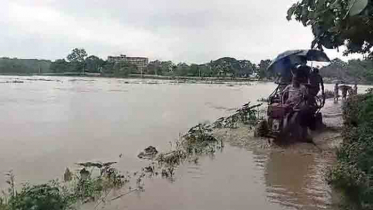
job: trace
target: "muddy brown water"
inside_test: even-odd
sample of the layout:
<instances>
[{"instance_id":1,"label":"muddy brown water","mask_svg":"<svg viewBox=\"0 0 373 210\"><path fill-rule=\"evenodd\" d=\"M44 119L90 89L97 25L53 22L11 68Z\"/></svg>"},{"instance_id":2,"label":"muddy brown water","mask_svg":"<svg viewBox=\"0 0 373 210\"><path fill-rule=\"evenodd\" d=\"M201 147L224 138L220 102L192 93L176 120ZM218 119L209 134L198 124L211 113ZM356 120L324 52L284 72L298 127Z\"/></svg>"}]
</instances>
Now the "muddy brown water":
<instances>
[{"instance_id":1,"label":"muddy brown water","mask_svg":"<svg viewBox=\"0 0 373 210\"><path fill-rule=\"evenodd\" d=\"M75 162L96 160L107 161L118 161L117 167L122 170L135 171L149 163L138 160L137 155L141 150L150 145L156 146L158 150L167 151L170 147L170 142L199 122L213 121L222 116L227 116L236 108L249 101L256 103L257 99L268 96L276 86L270 83L264 83L194 84L181 84L167 81L110 79L100 78L44 77L21 77L5 76L0 78L0 129L1 133L0 150L0 172L4 173L12 169L19 183L25 182L40 183L52 179L61 178L66 166L73 167ZM322 171L331 159L314 151L304 153L292 152L282 149L262 149L236 142L240 138L245 143L246 129L242 129L235 140L228 141L223 151L211 156L200 158L197 164L184 164L177 169L174 183L161 179L145 180L145 192L131 194L107 205L105 209L249 209L307 209L330 208L332 201L331 191L323 180ZM5 188L5 177L0 175L0 187ZM334 120L334 109L330 107L329 119ZM16 80L24 83L10 83Z\"/></svg>"}]
</instances>

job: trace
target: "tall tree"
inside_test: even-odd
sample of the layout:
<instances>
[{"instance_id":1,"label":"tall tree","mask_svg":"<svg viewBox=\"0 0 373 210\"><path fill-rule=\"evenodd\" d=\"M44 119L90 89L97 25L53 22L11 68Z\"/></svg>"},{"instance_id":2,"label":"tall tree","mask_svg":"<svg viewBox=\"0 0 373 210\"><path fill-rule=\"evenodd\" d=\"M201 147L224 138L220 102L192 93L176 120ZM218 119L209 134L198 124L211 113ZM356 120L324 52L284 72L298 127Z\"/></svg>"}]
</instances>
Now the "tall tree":
<instances>
[{"instance_id":1,"label":"tall tree","mask_svg":"<svg viewBox=\"0 0 373 210\"><path fill-rule=\"evenodd\" d=\"M85 58L88 56L85 50L86 49L82 49L77 48L73 49L71 53L67 56L67 60L71 62L84 62Z\"/></svg>"},{"instance_id":2,"label":"tall tree","mask_svg":"<svg viewBox=\"0 0 373 210\"><path fill-rule=\"evenodd\" d=\"M256 73L257 73L257 77L260 79L266 78L270 79L274 77L275 77L275 76L274 72L271 72L267 70L271 62L271 60L267 60L269 59L265 60L261 60L258 66Z\"/></svg>"},{"instance_id":3,"label":"tall tree","mask_svg":"<svg viewBox=\"0 0 373 210\"><path fill-rule=\"evenodd\" d=\"M320 49L324 47L328 49L337 49L341 46L346 46L347 50L343 53L347 54L354 53L360 53L368 55L371 57L373 56L372 48L373 48L373 0L301 0L294 4L288 11L287 19L290 20L294 18L305 26L310 26L314 35L314 39L311 45L311 48L316 47Z\"/></svg>"}]
</instances>

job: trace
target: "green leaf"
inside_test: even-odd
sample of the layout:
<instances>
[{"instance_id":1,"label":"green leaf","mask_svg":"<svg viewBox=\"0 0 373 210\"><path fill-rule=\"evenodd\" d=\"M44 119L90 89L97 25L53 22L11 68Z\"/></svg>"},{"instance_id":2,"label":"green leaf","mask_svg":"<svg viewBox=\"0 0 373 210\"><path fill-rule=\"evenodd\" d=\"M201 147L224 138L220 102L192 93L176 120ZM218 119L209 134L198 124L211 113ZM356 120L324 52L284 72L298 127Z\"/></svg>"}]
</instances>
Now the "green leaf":
<instances>
[{"instance_id":1,"label":"green leaf","mask_svg":"<svg viewBox=\"0 0 373 210\"><path fill-rule=\"evenodd\" d=\"M318 0L317 3L317 9L320 10L324 9L325 4L325 0Z\"/></svg>"},{"instance_id":2,"label":"green leaf","mask_svg":"<svg viewBox=\"0 0 373 210\"><path fill-rule=\"evenodd\" d=\"M330 9L334 9L341 10L342 8L340 1L341 0L335 0L334 3L330 4L329 7Z\"/></svg>"},{"instance_id":3,"label":"green leaf","mask_svg":"<svg viewBox=\"0 0 373 210\"><path fill-rule=\"evenodd\" d=\"M359 14L366 8L368 4L368 0L350 0L349 3L350 8L349 10L349 14L350 16L354 16Z\"/></svg>"},{"instance_id":4,"label":"green leaf","mask_svg":"<svg viewBox=\"0 0 373 210\"><path fill-rule=\"evenodd\" d=\"M292 16L294 13L297 7L297 4L293 4L288 10L287 13L287 17L286 17L288 21L290 21L292 17Z\"/></svg>"}]
</instances>

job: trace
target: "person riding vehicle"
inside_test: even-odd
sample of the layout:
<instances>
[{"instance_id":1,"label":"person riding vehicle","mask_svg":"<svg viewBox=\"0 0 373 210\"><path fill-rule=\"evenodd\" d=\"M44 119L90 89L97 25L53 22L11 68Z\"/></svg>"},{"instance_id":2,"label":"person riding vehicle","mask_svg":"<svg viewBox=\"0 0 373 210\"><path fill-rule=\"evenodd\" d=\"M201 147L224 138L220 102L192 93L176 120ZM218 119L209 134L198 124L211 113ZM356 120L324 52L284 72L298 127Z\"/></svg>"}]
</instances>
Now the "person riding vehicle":
<instances>
[{"instance_id":1,"label":"person riding vehicle","mask_svg":"<svg viewBox=\"0 0 373 210\"><path fill-rule=\"evenodd\" d=\"M293 106L299 106L304 102L303 99L307 94L307 88L302 84L301 83L301 79L298 75L294 75L292 79L292 83L286 87L283 91L283 98L286 98L286 100L283 100L285 103Z\"/></svg>"},{"instance_id":2,"label":"person riding vehicle","mask_svg":"<svg viewBox=\"0 0 373 210\"><path fill-rule=\"evenodd\" d=\"M265 136L273 138L278 142L283 142L289 139L309 140L308 135L308 128L314 130L322 126L322 115L320 111L324 104L320 97L317 95L320 90L320 83L322 82L317 70L311 73L312 68L306 65L308 61L327 62L331 61L324 52L312 49L310 50L291 50L283 52L276 57L269 66L267 70L275 73L279 76L275 83L278 85L268 97L267 119L264 120L263 129L268 131Z\"/></svg>"},{"instance_id":3,"label":"person riding vehicle","mask_svg":"<svg viewBox=\"0 0 373 210\"><path fill-rule=\"evenodd\" d=\"M308 103L309 94L307 89L305 85L301 84L302 80L304 83L304 71L299 74L295 73L292 79L292 84L288 85L283 91L283 99L282 101L289 105L293 111L289 114L294 115L297 111L299 115L298 121L294 119L291 123L294 124L294 123L299 124L299 128L300 136L301 140L310 141L310 139L308 136L308 130L309 122L312 110ZM292 118L292 116L289 117Z\"/></svg>"}]
</instances>

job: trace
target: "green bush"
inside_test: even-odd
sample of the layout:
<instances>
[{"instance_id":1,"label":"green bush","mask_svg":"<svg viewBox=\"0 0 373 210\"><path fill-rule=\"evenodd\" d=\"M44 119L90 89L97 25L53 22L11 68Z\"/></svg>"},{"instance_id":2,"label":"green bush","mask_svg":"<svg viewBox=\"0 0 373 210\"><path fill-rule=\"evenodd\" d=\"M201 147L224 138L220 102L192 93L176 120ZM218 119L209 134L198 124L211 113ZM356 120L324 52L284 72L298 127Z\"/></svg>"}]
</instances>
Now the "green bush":
<instances>
[{"instance_id":1,"label":"green bush","mask_svg":"<svg viewBox=\"0 0 373 210\"><path fill-rule=\"evenodd\" d=\"M7 173L8 178L7 183L9 186L7 192L3 191L3 195L0 198L0 210L70 210L78 208L82 204L90 202L97 202L97 206L111 200L107 197L110 193L123 187L128 183L131 178L129 174L123 175L116 168L111 167L116 162L109 162L105 163L97 162L87 162L77 164L82 167L77 173L73 173L68 169L65 171L64 182L58 181L51 181L47 183L35 185L27 184L22 185L19 190L16 189L14 176L11 172ZM129 185L129 192L140 190L141 178L137 184L138 186L132 189Z\"/></svg>"},{"instance_id":2,"label":"green bush","mask_svg":"<svg viewBox=\"0 0 373 210\"><path fill-rule=\"evenodd\" d=\"M24 186L20 192L18 192L16 196L12 196L9 202L12 210L52 210L50 209L57 210L63 210L72 209L73 202L73 197L68 193L66 189L62 187L56 182L51 182L51 183L39 185L29 186Z\"/></svg>"},{"instance_id":3,"label":"green bush","mask_svg":"<svg viewBox=\"0 0 373 210\"><path fill-rule=\"evenodd\" d=\"M359 209L371 209L373 206L373 127L373 94L370 93L362 95L358 95L351 98L343 105L344 128L342 133L343 139L343 143L337 152L337 164L328 172L327 179L330 184L336 188L341 190L351 204Z\"/></svg>"}]
</instances>

